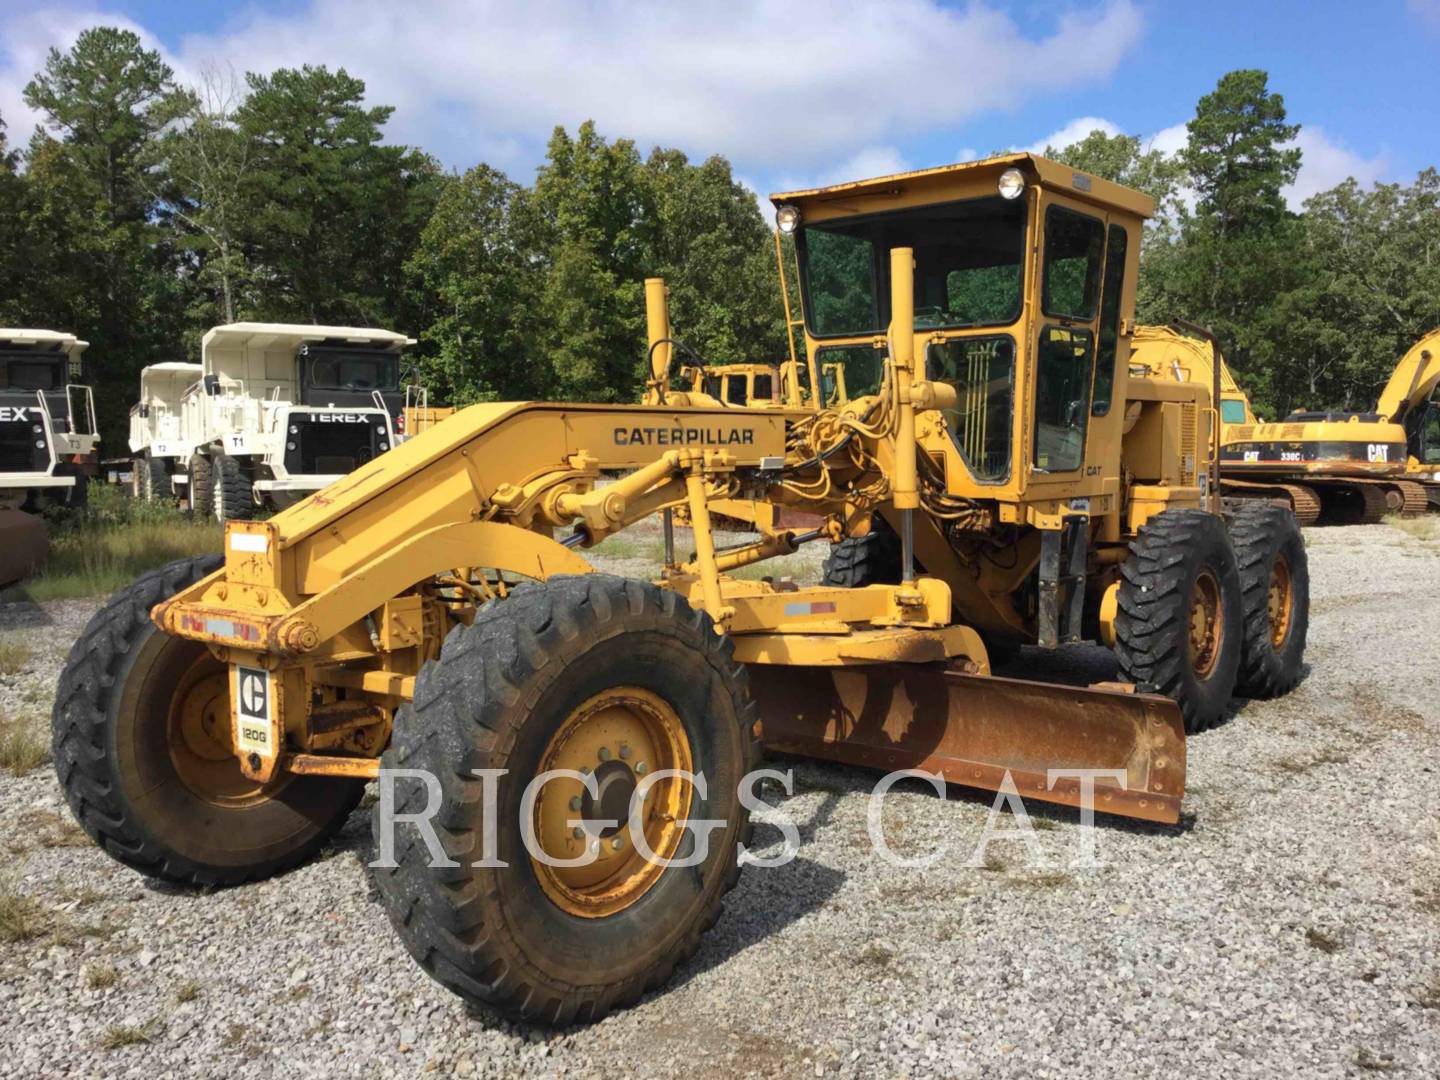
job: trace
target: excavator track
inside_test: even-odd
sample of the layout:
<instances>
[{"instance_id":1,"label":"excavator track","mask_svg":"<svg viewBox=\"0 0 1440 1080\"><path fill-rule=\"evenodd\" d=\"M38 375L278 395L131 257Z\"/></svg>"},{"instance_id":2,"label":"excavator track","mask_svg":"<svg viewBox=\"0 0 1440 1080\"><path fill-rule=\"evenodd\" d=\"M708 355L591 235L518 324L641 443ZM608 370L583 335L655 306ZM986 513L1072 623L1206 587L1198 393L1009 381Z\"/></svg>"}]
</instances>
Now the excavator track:
<instances>
[{"instance_id":1,"label":"excavator track","mask_svg":"<svg viewBox=\"0 0 1440 1080\"><path fill-rule=\"evenodd\" d=\"M1246 481L1227 478L1222 481L1225 493L1244 499L1262 499L1290 506L1301 526L1313 525L1320 519L1322 506L1319 495L1311 488L1303 485Z\"/></svg>"},{"instance_id":2,"label":"excavator track","mask_svg":"<svg viewBox=\"0 0 1440 1080\"><path fill-rule=\"evenodd\" d=\"M1406 516L1414 516L1426 513L1430 505L1430 501L1425 485L1414 481L1397 481L1397 485L1402 493L1403 500L1402 513Z\"/></svg>"}]
</instances>

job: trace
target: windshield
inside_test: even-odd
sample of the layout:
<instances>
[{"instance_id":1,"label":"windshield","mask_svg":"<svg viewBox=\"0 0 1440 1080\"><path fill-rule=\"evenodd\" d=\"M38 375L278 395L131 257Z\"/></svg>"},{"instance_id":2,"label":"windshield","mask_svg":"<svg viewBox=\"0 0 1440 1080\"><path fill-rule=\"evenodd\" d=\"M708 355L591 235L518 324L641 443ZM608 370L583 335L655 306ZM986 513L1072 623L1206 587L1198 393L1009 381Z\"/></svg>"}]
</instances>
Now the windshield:
<instances>
[{"instance_id":1,"label":"windshield","mask_svg":"<svg viewBox=\"0 0 1440 1080\"><path fill-rule=\"evenodd\" d=\"M398 389L398 357L390 353L316 351L308 352L304 358L306 366L306 381L312 388L323 389L361 391L381 390L385 391Z\"/></svg>"},{"instance_id":2,"label":"windshield","mask_svg":"<svg viewBox=\"0 0 1440 1080\"><path fill-rule=\"evenodd\" d=\"M33 391L47 391L59 389L64 385L64 372L65 358L17 357L11 356L0 363L0 388Z\"/></svg>"},{"instance_id":3,"label":"windshield","mask_svg":"<svg viewBox=\"0 0 1440 1080\"><path fill-rule=\"evenodd\" d=\"M884 332L888 322L888 251L905 245L914 248L916 328L942 328L1008 324L1020 316L1026 212L1023 200L1010 201L996 196L856 219L852 218L804 227L799 233L798 250L808 326L817 338Z\"/></svg>"}]
</instances>

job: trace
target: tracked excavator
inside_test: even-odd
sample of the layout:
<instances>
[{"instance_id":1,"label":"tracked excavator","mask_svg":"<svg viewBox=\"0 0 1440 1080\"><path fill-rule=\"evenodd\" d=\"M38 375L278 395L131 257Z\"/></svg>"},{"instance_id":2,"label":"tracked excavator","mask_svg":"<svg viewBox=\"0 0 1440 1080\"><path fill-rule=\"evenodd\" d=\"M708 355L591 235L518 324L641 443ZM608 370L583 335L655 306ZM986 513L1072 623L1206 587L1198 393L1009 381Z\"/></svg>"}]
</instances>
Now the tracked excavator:
<instances>
[{"instance_id":1,"label":"tracked excavator","mask_svg":"<svg viewBox=\"0 0 1440 1080\"><path fill-rule=\"evenodd\" d=\"M1267 500L1290 506L1302 524L1352 524L1378 522L1387 514L1418 514L1440 499L1434 474L1440 465L1440 421L1430 400L1439 372L1428 361L1438 335L1429 335L1407 353L1395 370L1374 412L1296 411L1277 423L1258 420L1249 400L1219 356L1222 492L1229 498ZM1183 321L1172 326L1140 326L1136 333L1131 363L1184 380L1212 384L1219 349L1207 330Z\"/></svg>"},{"instance_id":2,"label":"tracked excavator","mask_svg":"<svg viewBox=\"0 0 1440 1080\"><path fill-rule=\"evenodd\" d=\"M374 883L398 935L424 969L458 994L546 1024L594 1020L664 982L714 923L751 842L747 782L765 747L884 770L923 768L952 783L1074 806L1088 801L1080 770L1094 770L1093 807L1101 813L1174 824L1183 802L1187 735L1218 722L1234 697L1285 694L1301 676L1309 597L1304 548L1292 513L1265 503L1224 515L1207 476L1215 460L1206 387L1133 368L1129 361L1141 225L1154 206L1147 196L1026 153L776 196L778 224L797 238L809 364L833 349L869 349L877 379L837 407L732 408L669 387L674 342L663 281L646 282L651 404L493 403L467 407L267 521L227 522L224 552L158 569L111 599L78 640L60 677L53 719L55 768L77 820L109 854L146 875L190 885L232 885L281 872L313 854L346 822L367 780L381 777ZM1091 687L993 676L989 642L1027 641L1051 650L1090 637L1113 644L1119 678ZM716 549L710 505L728 497L803 509L821 523ZM733 572L825 540L854 550L849 582L799 587ZM667 542L652 580L612 577L586 557L606 537L658 516ZM874 543L882 528L895 536L895 582L881 581ZM693 554L675 548L672 516L683 505L693 525Z\"/></svg>"}]
</instances>

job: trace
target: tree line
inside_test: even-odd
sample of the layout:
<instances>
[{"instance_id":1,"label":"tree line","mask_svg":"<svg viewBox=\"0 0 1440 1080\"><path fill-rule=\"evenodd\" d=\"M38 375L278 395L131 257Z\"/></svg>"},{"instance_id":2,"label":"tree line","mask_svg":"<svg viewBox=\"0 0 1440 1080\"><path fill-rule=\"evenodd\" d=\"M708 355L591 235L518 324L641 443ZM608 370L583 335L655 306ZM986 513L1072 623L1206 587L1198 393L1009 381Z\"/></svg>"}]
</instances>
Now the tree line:
<instances>
[{"instance_id":1,"label":"tree line","mask_svg":"<svg viewBox=\"0 0 1440 1080\"><path fill-rule=\"evenodd\" d=\"M0 323L71 330L92 343L90 369L108 455L123 454L124 418L144 364L197 357L199 338L212 324L245 320L384 326L415 335L416 378L453 403L524 398L634 401L644 383L643 278L666 277L677 331L700 354L716 360L779 359L786 335L769 225L723 156L695 163L673 147L642 153L630 139L606 139L590 124L555 130L531 184L520 183L484 163L455 175L422 150L385 141L391 108L365 105L363 80L321 65L234 76L213 70L188 87L130 31L100 26L84 31L70 50L53 49L23 94L42 120L22 149L10 146L0 117ZM1258 407L1273 414L1297 406L1369 406L1395 359L1416 336L1440 323L1440 177L1429 168L1411 186L1342 184L1292 211L1282 196L1301 163L1282 100L1259 71L1230 72L1198 105L1186 148L1173 157L1146 149L1138 137L1100 133L1048 155L1154 194L1162 211L1147 231L1139 294L1143 322L1187 318L1213 326Z\"/></svg>"}]
</instances>

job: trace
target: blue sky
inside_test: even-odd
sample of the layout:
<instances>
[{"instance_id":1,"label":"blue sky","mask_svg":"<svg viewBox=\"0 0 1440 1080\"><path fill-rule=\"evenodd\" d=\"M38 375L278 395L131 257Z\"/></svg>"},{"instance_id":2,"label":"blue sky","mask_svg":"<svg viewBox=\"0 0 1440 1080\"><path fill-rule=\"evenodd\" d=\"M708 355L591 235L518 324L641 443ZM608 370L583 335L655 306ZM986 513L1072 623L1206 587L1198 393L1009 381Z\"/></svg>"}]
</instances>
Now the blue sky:
<instances>
[{"instance_id":1,"label":"blue sky","mask_svg":"<svg viewBox=\"0 0 1440 1080\"><path fill-rule=\"evenodd\" d=\"M458 169L485 160L527 180L552 126L594 117L607 135L679 146L694 156L724 153L747 182L761 190L936 164L1000 147L1041 145L1057 133L1076 138L1098 123L1174 149L1198 98L1235 67L1263 67L1301 125L1306 164L1293 201L1354 174L1363 181L1410 179L1419 169L1440 163L1440 94L1426 74L1440 44L1440 0L1388 0L1376 3L1101 0L1085 3L943 4L930 0L758 0L656 5L558 0L500 3L479 0L311 0L217 4L147 0L0 0L0 107L15 142L23 141L33 123L19 92L50 44L66 45L83 26L108 21L137 28L187 80L207 69L261 70L307 62L344 66L369 83L372 101L396 105L391 137L424 146Z\"/></svg>"}]
</instances>

